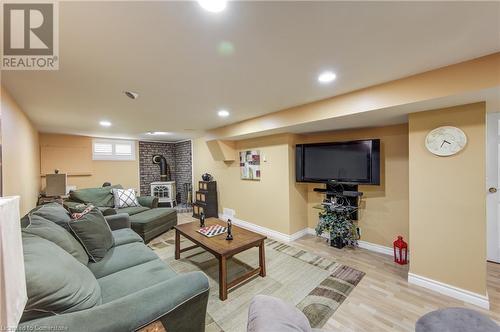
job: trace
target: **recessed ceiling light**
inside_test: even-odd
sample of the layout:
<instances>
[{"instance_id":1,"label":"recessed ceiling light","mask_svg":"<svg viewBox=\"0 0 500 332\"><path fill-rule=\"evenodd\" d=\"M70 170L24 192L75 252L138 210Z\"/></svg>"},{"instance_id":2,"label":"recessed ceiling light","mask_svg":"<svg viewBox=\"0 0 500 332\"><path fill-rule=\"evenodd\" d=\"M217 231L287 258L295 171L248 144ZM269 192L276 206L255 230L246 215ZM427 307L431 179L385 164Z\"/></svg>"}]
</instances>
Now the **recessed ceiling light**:
<instances>
[{"instance_id":1,"label":"recessed ceiling light","mask_svg":"<svg viewBox=\"0 0 500 332\"><path fill-rule=\"evenodd\" d=\"M219 117L228 117L230 115L229 111L222 109L224 110L219 110L217 114L218 114Z\"/></svg>"},{"instance_id":2,"label":"recessed ceiling light","mask_svg":"<svg viewBox=\"0 0 500 332\"><path fill-rule=\"evenodd\" d=\"M134 100L138 98L139 96L140 95L136 92L130 91L124 91L124 94L128 97Z\"/></svg>"},{"instance_id":3,"label":"recessed ceiling light","mask_svg":"<svg viewBox=\"0 0 500 332\"><path fill-rule=\"evenodd\" d=\"M103 120L104 121L100 121L99 124L104 127L109 127L113 124L109 121Z\"/></svg>"},{"instance_id":4,"label":"recessed ceiling light","mask_svg":"<svg viewBox=\"0 0 500 332\"><path fill-rule=\"evenodd\" d=\"M156 131L151 131L153 132L148 132L145 134L150 135L168 135L172 134L170 132Z\"/></svg>"},{"instance_id":5,"label":"recessed ceiling light","mask_svg":"<svg viewBox=\"0 0 500 332\"><path fill-rule=\"evenodd\" d=\"M336 79L336 75L334 72L330 71L324 71L326 72L322 72L318 77L318 82L325 84L329 83L335 80Z\"/></svg>"},{"instance_id":6,"label":"recessed ceiling light","mask_svg":"<svg viewBox=\"0 0 500 332\"><path fill-rule=\"evenodd\" d=\"M226 0L198 0L198 4L204 9L208 11L213 13L217 13L221 12L226 8L227 2Z\"/></svg>"}]
</instances>

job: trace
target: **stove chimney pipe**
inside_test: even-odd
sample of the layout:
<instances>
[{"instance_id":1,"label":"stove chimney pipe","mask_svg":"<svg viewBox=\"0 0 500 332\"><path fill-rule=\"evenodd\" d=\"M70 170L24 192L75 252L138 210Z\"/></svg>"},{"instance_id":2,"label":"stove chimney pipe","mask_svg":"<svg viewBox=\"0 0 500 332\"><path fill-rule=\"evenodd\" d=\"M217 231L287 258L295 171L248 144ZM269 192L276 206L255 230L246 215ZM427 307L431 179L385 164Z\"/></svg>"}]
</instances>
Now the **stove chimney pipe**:
<instances>
[{"instance_id":1,"label":"stove chimney pipe","mask_svg":"<svg viewBox=\"0 0 500 332\"><path fill-rule=\"evenodd\" d=\"M161 181L170 181L170 176L167 163L165 158L161 155L154 155L152 158L152 162L155 164L159 164L160 168L160 175Z\"/></svg>"}]
</instances>

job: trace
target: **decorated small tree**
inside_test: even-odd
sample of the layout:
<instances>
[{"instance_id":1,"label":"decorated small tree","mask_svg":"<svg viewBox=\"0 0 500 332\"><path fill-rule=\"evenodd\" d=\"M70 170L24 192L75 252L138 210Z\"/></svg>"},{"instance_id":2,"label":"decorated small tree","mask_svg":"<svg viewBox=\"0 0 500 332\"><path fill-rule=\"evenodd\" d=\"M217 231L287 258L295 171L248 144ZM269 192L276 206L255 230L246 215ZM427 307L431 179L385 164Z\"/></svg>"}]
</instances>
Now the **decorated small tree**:
<instances>
[{"instance_id":1,"label":"decorated small tree","mask_svg":"<svg viewBox=\"0 0 500 332\"><path fill-rule=\"evenodd\" d=\"M319 214L319 222L315 230L317 235L319 236L327 232L330 236L330 245L339 248L346 246L357 246L358 235L356 227L350 217L352 210L342 206L324 205L323 209Z\"/></svg>"}]
</instances>

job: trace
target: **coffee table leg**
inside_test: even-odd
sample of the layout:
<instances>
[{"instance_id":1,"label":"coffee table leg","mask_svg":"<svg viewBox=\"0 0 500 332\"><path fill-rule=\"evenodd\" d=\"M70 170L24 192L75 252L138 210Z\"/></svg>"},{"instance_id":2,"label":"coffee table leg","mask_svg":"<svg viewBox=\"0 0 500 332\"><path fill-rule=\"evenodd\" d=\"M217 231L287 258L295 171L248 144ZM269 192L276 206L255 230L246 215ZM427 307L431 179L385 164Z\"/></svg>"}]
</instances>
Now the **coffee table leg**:
<instances>
[{"instance_id":1,"label":"coffee table leg","mask_svg":"<svg viewBox=\"0 0 500 332\"><path fill-rule=\"evenodd\" d=\"M259 275L262 277L265 277L266 275L265 256L265 246L264 241L262 241L259 246L259 261L260 271Z\"/></svg>"},{"instance_id":2,"label":"coffee table leg","mask_svg":"<svg viewBox=\"0 0 500 332\"><path fill-rule=\"evenodd\" d=\"M227 299L227 264L226 257L222 256L219 260L219 294L220 300L224 301L225 300Z\"/></svg>"},{"instance_id":3,"label":"coffee table leg","mask_svg":"<svg viewBox=\"0 0 500 332\"><path fill-rule=\"evenodd\" d=\"M180 234L178 230L176 228L175 233L175 258L176 260L180 259Z\"/></svg>"}]
</instances>

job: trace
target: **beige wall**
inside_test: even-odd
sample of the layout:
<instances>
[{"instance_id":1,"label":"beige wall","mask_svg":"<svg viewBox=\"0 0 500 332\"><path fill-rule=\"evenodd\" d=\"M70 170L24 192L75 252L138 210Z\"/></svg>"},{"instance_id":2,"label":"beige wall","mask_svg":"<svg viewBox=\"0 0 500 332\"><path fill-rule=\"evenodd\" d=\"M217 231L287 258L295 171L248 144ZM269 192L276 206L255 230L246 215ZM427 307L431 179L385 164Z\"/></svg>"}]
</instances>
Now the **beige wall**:
<instances>
[{"instance_id":1,"label":"beige wall","mask_svg":"<svg viewBox=\"0 0 500 332\"><path fill-rule=\"evenodd\" d=\"M16 102L12 98L8 92L2 86L1 93L1 125L2 147L2 172L3 196L20 195L20 211L22 215L31 209L36 206L40 185L40 161L38 139L38 132Z\"/></svg>"},{"instance_id":2,"label":"beige wall","mask_svg":"<svg viewBox=\"0 0 500 332\"><path fill-rule=\"evenodd\" d=\"M301 136L299 143L311 143L379 138L381 142L381 184L377 186L372 185L358 186L364 194L360 202L359 217L359 224L361 235L361 240L385 246L392 247L392 243L397 235L403 235L407 240L409 236L408 215L408 125L402 125L339 131ZM317 223L319 210L312 208L322 201L324 196L312 190L320 185L316 184L302 185L307 187L308 200L307 214L309 227L314 228Z\"/></svg>"},{"instance_id":3,"label":"beige wall","mask_svg":"<svg viewBox=\"0 0 500 332\"><path fill-rule=\"evenodd\" d=\"M64 135L56 134L41 134L40 136L41 160L41 167L42 173L52 173L55 168L59 168L61 173L68 173L68 185L74 185L78 188L99 187L106 181L116 184L120 184L127 188L133 188L139 191L139 169L138 146L136 142L136 160L132 161L92 161L92 138L85 136ZM43 177L42 184L42 188L46 185Z\"/></svg>"},{"instance_id":4,"label":"beige wall","mask_svg":"<svg viewBox=\"0 0 500 332\"><path fill-rule=\"evenodd\" d=\"M210 149L204 137L193 141L193 161L195 185L195 190L202 174L207 172L212 174L217 182L219 198L219 209L221 213L223 208L230 208L235 210L237 218L290 235L290 216L289 183L290 179L289 168L289 149L290 135L277 135L268 137L239 141L234 144L235 161L229 162L219 161L217 152ZM261 170L262 176L260 181L240 180L240 174L238 152L250 149L259 149L262 157L268 161L261 161Z\"/></svg>"},{"instance_id":5,"label":"beige wall","mask_svg":"<svg viewBox=\"0 0 500 332\"><path fill-rule=\"evenodd\" d=\"M486 294L486 232L485 147L485 103L480 103L438 110L412 114L409 118L409 196L410 200L409 221L411 238L410 245L411 258L409 272L480 294ZM457 126L464 131L468 139L466 148L456 155L448 157L438 157L427 151L424 145L424 138L430 130L443 125Z\"/></svg>"},{"instance_id":6,"label":"beige wall","mask_svg":"<svg viewBox=\"0 0 500 332\"><path fill-rule=\"evenodd\" d=\"M334 132L309 135L276 135L234 142L234 155L245 149L259 149L267 161L261 161L262 177L261 181L245 181L240 179L238 160L234 162L214 161L221 158L218 153L212 153L204 138L194 141L194 161L195 179L199 179L203 173L210 172L218 182L219 192L219 210L226 208L235 209L237 218L287 234L292 234L308 227L315 228L318 218L318 210L312 207L322 201L323 196L313 191L314 188L322 185L295 183L295 144L373 138L380 138L382 145L382 173L380 186L360 186L365 195L361 203L360 224L363 240L390 247L395 236L400 234L408 238L408 129L406 125Z\"/></svg>"}]
</instances>

